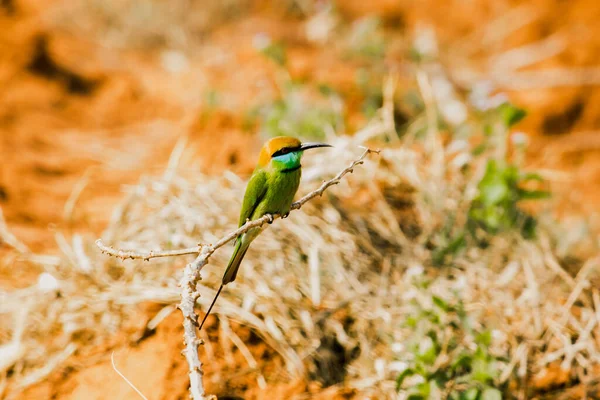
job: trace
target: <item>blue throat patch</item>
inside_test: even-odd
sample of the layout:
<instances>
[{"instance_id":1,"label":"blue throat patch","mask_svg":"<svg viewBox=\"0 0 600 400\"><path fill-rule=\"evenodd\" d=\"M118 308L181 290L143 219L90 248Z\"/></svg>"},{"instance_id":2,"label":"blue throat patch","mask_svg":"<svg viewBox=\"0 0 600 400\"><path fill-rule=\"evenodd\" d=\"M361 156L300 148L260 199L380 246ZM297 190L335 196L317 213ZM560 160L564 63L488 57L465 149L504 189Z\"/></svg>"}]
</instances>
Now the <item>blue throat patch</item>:
<instances>
[{"instance_id":1,"label":"blue throat patch","mask_svg":"<svg viewBox=\"0 0 600 400\"><path fill-rule=\"evenodd\" d=\"M272 158L272 162L275 168L283 172L295 170L301 167L301 163L302 151L295 151L289 153Z\"/></svg>"}]
</instances>

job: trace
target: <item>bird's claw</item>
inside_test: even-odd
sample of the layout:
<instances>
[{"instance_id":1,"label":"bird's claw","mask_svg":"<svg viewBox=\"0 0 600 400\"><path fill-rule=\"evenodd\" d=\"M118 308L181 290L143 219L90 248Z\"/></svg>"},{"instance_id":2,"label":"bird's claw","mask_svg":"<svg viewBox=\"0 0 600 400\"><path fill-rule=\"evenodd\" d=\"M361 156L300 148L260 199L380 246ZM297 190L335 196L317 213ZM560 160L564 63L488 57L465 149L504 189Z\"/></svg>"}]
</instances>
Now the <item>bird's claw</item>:
<instances>
[{"instance_id":1,"label":"bird's claw","mask_svg":"<svg viewBox=\"0 0 600 400\"><path fill-rule=\"evenodd\" d=\"M290 213L291 212L287 212L287 213L281 215L281 218L284 219L288 217Z\"/></svg>"},{"instance_id":2,"label":"bird's claw","mask_svg":"<svg viewBox=\"0 0 600 400\"><path fill-rule=\"evenodd\" d=\"M272 224L274 220L274 219L273 215L269 214L265 214L267 215L267 222L268 224Z\"/></svg>"}]
</instances>

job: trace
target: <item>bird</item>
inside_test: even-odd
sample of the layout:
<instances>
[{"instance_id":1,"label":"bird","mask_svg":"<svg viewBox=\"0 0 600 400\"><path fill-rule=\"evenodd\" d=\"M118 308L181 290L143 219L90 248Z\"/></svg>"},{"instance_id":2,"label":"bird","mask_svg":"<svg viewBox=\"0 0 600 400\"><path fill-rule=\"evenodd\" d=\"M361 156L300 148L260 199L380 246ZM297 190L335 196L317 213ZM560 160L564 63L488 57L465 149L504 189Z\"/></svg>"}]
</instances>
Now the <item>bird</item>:
<instances>
[{"instance_id":1,"label":"bird","mask_svg":"<svg viewBox=\"0 0 600 400\"><path fill-rule=\"evenodd\" d=\"M307 142L303 143L297 138L286 136L277 136L266 141L260 152L257 165L247 185L239 218L239 228L249 220L256 220L267 214L285 217L289 214L294 197L299 187L301 175L301 160L304 150L334 146L323 143ZM226 269L220 286L199 327L201 330L224 286L235 281L241 263L251 243L261 233L261 228L257 227L250 230L236 238L234 250Z\"/></svg>"}]
</instances>

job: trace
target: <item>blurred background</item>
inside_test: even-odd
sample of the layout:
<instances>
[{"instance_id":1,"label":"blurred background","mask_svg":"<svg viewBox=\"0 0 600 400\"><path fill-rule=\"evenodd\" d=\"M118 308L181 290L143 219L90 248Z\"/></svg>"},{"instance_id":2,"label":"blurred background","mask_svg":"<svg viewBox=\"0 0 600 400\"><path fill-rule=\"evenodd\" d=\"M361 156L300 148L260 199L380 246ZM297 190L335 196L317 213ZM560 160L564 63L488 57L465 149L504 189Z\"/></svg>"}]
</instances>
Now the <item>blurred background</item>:
<instances>
[{"instance_id":1,"label":"blurred background","mask_svg":"<svg viewBox=\"0 0 600 400\"><path fill-rule=\"evenodd\" d=\"M92 241L101 236L119 247L176 248L211 240L234 227L245 182L254 167L261 144L271 136L284 135L331 142L341 150L326 158L307 154L302 194L345 167L365 143L386 150L345 186L305 212L312 216L274 223L272 240L299 231L297 243L324 242L335 251L284 241L261 255L256 249L247 282L231 290L209 329L201 358L207 363L206 386L221 399L246 398L415 398L598 398L600 313L597 287L600 169L600 2L590 0L312 1L0 0L0 337L0 398L47 399L123 399L137 396L114 372L109 356L114 350L119 368L151 399L186 398L188 380L181 350L181 320L173 306L178 301L176 280L185 260L138 263L113 260L99 254ZM326 291L340 282L314 271L312 260L325 269L340 266L353 297ZM217 257L203 282L209 299L227 254ZM277 307L283 284L299 288L285 311ZM378 278L387 274L390 283L383 294ZM265 278L279 274L282 280L260 286ZM348 253L365 263L353 269ZM368 216L365 204L383 204ZM364 299L377 297L377 310ZM319 224L330 224L335 231L322 231Z\"/></svg>"}]
</instances>

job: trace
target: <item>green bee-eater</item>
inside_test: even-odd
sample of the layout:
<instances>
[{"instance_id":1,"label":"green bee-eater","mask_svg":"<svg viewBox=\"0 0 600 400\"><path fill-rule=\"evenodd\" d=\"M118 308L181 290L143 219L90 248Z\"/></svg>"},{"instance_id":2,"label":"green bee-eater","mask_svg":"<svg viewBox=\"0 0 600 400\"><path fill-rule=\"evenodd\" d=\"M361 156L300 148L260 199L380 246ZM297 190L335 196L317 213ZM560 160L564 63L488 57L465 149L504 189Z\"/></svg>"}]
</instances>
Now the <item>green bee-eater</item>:
<instances>
[{"instance_id":1,"label":"green bee-eater","mask_svg":"<svg viewBox=\"0 0 600 400\"><path fill-rule=\"evenodd\" d=\"M325 147L333 147L327 144L319 143L301 143L297 138L280 136L268 140L261 149L258 164L247 185L239 220L240 227L250 220L255 220L267 214L278 214L283 216L289 213L295 195L299 186L301 175L301 159L303 151L314 148ZM240 264L250 245L260 232L262 228L255 228L237 237L234 250L223 277L222 282L200 326L201 329L224 285L235 281Z\"/></svg>"}]
</instances>

